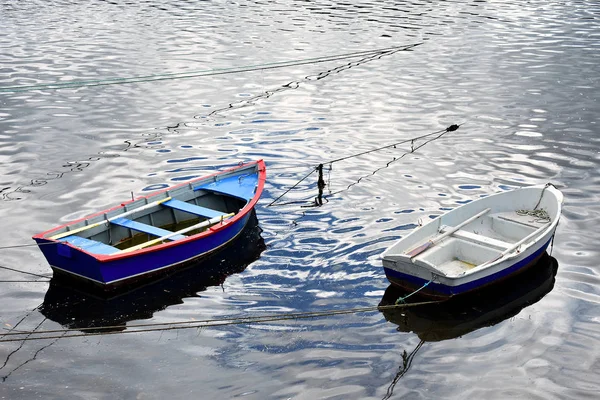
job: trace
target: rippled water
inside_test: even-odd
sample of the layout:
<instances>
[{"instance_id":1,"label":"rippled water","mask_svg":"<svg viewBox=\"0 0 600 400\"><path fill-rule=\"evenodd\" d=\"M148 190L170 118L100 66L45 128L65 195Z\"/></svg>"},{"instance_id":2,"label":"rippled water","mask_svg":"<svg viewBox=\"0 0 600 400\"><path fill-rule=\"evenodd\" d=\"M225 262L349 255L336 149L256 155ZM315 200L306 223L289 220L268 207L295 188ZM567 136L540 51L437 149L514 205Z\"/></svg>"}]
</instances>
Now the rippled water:
<instances>
[{"instance_id":1,"label":"rippled water","mask_svg":"<svg viewBox=\"0 0 600 400\"><path fill-rule=\"evenodd\" d=\"M565 205L551 256L559 268L531 290L541 296L511 299L510 307L492 318L476 308L459 321L450 320L458 336L436 324L438 337L424 334L422 328L378 312L227 327L6 343L0 343L0 398L259 398L545 398L596 398L600 366L600 280L598 268L600 169L600 7L597 2L495 1L391 2L218 1L197 3L171 0L136 2L7 1L0 8L0 91L10 86L232 69L423 43L411 50L282 68L182 79L91 87L0 92L0 239L6 245L31 243L31 235L142 193L246 160L265 158L269 177L257 214L266 248L245 270L225 277L183 278L202 281L185 289L167 284L134 294L127 309L118 301L73 300L71 322L44 311L57 304L55 285L44 282L0 282L1 325L25 330L83 326L85 317L99 315L108 321L167 322L291 311L313 311L378 305L388 287L379 258L384 249L423 220L480 196L511 187L552 182L565 193ZM266 206L310 171L310 166L464 123L460 128L391 163L411 148L406 145L339 162L326 172L326 203L320 208L308 207L318 192L314 174L279 201L288 205ZM52 272L35 246L2 250L0 265L45 276ZM0 281L43 280L0 268ZM424 311L407 317L428 323L439 321Z\"/></svg>"}]
</instances>

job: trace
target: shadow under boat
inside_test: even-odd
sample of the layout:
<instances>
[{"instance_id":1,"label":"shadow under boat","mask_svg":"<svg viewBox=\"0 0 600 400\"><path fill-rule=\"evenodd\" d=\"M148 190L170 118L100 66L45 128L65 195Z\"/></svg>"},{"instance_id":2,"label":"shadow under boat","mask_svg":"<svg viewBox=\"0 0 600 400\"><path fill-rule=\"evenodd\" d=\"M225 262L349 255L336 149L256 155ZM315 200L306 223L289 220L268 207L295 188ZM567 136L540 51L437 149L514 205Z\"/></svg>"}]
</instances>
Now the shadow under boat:
<instances>
[{"instance_id":1,"label":"shadow under boat","mask_svg":"<svg viewBox=\"0 0 600 400\"><path fill-rule=\"evenodd\" d=\"M433 342L456 338L481 328L491 326L516 315L524 308L539 301L553 289L558 266L557 260L544 252L542 256L533 267L518 275L473 294L454 297L442 303L420 306L415 308L382 310L383 315L388 321L398 325L397 330L404 332L414 332L423 341ZM387 289L379 305L384 306L394 304L397 299L410 294L391 284Z\"/></svg>"},{"instance_id":2,"label":"shadow under boat","mask_svg":"<svg viewBox=\"0 0 600 400\"><path fill-rule=\"evenodd\" d=\"M121 287L119 291L107 292L100 290L93 290L92 286L75 286L72 281L61 275L52 278L40 310L43 315L69 329L86 329L86 332L103 332L124 330L127 321L151 318L155 312L160 311L172 305L183 303L183 298L194 297L211 286L221 285L229 275L244 271L247 266L259 258L261 254L266 248L254 210L249 221L237 238L218 251L188 266L157 278L143 286L132 287Z\"/></svg>"}]
</instances>

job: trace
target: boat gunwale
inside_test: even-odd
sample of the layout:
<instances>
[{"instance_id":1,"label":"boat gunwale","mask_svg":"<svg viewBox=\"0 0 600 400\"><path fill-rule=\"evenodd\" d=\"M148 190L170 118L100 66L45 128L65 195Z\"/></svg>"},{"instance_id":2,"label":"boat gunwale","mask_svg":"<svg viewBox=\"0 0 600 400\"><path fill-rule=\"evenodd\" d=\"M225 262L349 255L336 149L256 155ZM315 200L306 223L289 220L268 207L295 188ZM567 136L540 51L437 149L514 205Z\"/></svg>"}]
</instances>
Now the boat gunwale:
<instances>
[{"instance_id":1,"label":"boat gunwale","mask_svg":"<svg viewBox=\"0 0 600 400\"><path fill-rule=\"evenodd\" d=\"M105 210L100 211L66 223L35 235L32 237L39 244L53 243L66 245L77 251L88 255L100 262L110 262L133 257L154 252L200 240L228 227L246 216L254 207L258 201L262 193L266 179L266 166L263 159L246 163L191 180L184 182L180 184L153 192L145 196L141 196ZM155 196L199 181L206 180L221 175L251 167L255 165L257 177L257 185L252 198L239 211L236 215L212 226L204 231L183 239L172 241L158 245L140 249L131 252L111 254L101 254L91 253L83 249L66 242L46 237L50 234L66 227L118 209L123 208L132 203L139 200Z\"/></svg>"}]
</instances>

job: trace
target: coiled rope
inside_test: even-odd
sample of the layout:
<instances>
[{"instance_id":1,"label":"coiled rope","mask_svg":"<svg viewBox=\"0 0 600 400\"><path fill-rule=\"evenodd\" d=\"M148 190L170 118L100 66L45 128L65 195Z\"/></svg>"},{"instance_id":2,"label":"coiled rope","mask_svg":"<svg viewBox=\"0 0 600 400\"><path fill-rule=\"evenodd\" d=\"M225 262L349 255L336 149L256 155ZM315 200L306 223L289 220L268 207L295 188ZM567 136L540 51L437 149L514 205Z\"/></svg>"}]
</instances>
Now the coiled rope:
<instances>
[{"instance_id":1,"label":"coiled rope","mask_svg":"<svg viewBox=\"0 0 600 400\"><path fill-rule=\"evenodd\" d=\"M548 182L544 187L542 191L539 199L535 207L531 210L522 209L520 210L516 210L517 215L526 215L531 216L535 218L534 222L544 222L542 221L550 222L551 218L547 211L543 209L538 209L546 189L550 186L555 186Z\"/></svg>"},{"instance_id":2,"label":"coiled rope","mask_svg":"<svg viewBox=\"0 0 600 400\"><path fill-rule=\"evenodd\" d=\"M526 215L531 216L535 218L535 222L540 222L545 221L550 222L551 218L547 211L543 210L516 210L517 215Z\"/></svg>"}]
</instances>

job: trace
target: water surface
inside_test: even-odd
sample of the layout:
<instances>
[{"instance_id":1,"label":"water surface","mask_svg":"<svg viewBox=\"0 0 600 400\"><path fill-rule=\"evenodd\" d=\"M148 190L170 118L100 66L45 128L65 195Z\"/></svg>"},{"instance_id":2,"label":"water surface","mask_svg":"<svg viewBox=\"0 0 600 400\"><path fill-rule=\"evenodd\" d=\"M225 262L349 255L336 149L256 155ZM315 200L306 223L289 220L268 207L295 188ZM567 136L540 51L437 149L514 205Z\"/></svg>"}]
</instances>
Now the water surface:
<instances>
[{"instance_id":1,"label":"water surface","mask_svg":"<svg viewBox=\"0 0 600 400\"><path fill-rule=\"evenodd\" d=\"M380 312L215 328L113 335L0 344L0 398L127 399L191 398L311 399L452 398L594 398L599 391L600 281L598 274L600 143L598 137L600 78L600 7L593 1L564 3L500 1L391 2L217 1L197 3L171 0L160 2L5 2L0 8L0 89L10 86L229 69L421 43L410 51L241 73L118 85L0 93L0 237L5 245L30 243L33 234L140 194L248 160L263 158L267 161L268 183L256 211L266 249L243 270L175 296L151 294L153 301L143 302L151 289L130 302L137 308L122 310L129 324L377 306L388 287L379 258L384 249L422 221L481 196L519 186L552 182L564 192L565 204L552 252L558 268L542 297L512 309L506 317L443 340L432 340L410 325L402 328ZM86 313L74 313L70 323L38 309L55 287L44 279L1 268L0 281L41 280L45 282L1 282L1 325L25 330L76 327ZM288 205L266 206L320 163L444 129L453 123L462 127L402 158L409 144L336 163L325 171L327 202L321 207L307 207L318 193L315 174L280 200ZM2 250L1 266L49 276L52 272L36 247ZM94 303L90 316L102 308L116 303Z\"/></svg>"}]
</instances>

